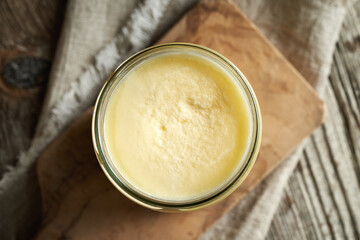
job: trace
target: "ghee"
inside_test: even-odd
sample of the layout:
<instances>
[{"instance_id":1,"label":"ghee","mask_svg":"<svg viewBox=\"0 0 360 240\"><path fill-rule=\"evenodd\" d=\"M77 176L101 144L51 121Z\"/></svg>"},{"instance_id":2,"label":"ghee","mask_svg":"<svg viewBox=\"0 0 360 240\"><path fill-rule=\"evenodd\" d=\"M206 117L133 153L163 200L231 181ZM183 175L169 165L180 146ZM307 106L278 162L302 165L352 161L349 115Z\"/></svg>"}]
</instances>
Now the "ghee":
<instances>
[{"instance_id":1,"label":"ghee","mask_svg":"<svg viewBox=\"0 0 360 240\"><path fill-rule=\"evenodd\" d=\"M252 137L253 122L248 101L244 92L231 75L217 63L199 55L182 53L177 52L155 56L140 63L125 75L112 92L108 100L104 114L104 144L110 159L117 172L135 189L145 195L164 200L187 201L217 191L236 173L245 161L246 154L249 150Z\"/></svg>"}]
</instances>

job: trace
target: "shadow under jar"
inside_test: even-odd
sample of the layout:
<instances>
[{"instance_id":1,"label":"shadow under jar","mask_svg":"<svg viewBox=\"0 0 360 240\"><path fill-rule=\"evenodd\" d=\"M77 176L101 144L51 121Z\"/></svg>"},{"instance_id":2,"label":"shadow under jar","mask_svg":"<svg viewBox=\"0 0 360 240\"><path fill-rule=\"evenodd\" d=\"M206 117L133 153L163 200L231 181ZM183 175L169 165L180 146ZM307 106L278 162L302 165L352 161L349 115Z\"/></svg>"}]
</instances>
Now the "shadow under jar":
<instances>
[{"instance_id":1,"label":"shadow under jar","mask_svg":"<svg viewBox=\"0 0 360 240\"><path fill-rule=\"evenodd\" d=\"M245 77L231 62L217 52L202 46L184 43L171 43L151 47L137 53L121 64L111 75L103 87L96 102L93 116L92 133L94 148L99 162L107 177L117 189L134 202L153 210L168 212L190 211L208 206L223 199L236 189L246 177L254 164L259 150L261 139L261 114L255 94Z\"/></svg>"}]
</instances>

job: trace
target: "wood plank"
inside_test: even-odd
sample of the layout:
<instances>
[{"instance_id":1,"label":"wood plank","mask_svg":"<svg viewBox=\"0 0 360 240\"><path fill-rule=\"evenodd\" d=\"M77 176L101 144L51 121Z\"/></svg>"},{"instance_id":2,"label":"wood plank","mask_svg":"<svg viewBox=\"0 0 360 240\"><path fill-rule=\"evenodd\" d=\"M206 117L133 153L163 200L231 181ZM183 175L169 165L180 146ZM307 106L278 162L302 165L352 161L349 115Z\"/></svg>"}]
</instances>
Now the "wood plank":
<instances>
[{"instance_id":1,"label":"wood plank","mask_svg":"<svg viewBox=\"0 0 360 240\"><path fill-rule=\"evenodd\" d=\"M308 143L298 166L286 187L283 199L276 214L266 239L304 239L300 237L305 235L307 239L323 239L327 238L344 239L360 239L360 233L360 180L360 71L360 2L357 2L349 11L345 20L334 55L332 69L326 89L325 101L329 107L329 116L322 127L315 132Z\"/></svg>"},{"instance_id":2,"label":"wood plank","mask_svg":"<svg viewBox=\"0 0 360 240\"><path fill-rule=\"evenodd\" d=\"M28 148L35 129L43 98L43 95L50 68L50 62L53 56L57 38L61 22L64 5L61 1L49 1L45 2L37 0L35 1L14 1L6 0L0 2L0 28L2 32L0 36L0 152L0 179L8 167L13 166L17 163L19 152L23 151Z\"/></svg>"},{"instance_id":3,"label":"wood plank","mask_svg":"<svg viewBox=\"0 0 360 240\"><path fill-rule=\"evenodd\" d=\"M1 31L0 38L0 207L0 239L27 239L34 234L41 218L41 199L34 166L26 171L15 171L18 165L19 155L29 147L38 121L51 63L53 57L59 30L61 26L65 4L63 0L50 1L34 0L2 0L0 4L0 27ZM16 182L12 182L3 175L11 173Z\"/></svg>"}]
</instances>

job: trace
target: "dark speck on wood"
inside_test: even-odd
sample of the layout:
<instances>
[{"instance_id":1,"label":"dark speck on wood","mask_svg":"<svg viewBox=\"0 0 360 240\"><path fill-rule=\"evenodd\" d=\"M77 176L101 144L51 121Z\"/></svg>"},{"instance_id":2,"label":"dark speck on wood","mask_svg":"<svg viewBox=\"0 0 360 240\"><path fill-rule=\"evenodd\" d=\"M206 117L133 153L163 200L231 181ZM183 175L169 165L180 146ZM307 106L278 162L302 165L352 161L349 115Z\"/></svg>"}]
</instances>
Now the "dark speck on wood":
<instances>
[{"instance_id":1,"label":"dark speck on wood","mask_svg":"<svg viewBox=\"0 0 360 240\"><path fill-rule=\"evenodd\" d=\"M3 73L3 78L7 84L17 87L24 88L31 88L36 87L45 83L48 77L50 66L51 65L49 61L35 57L20 57L13 60L4 66Z\"/></svg>"}]
</instances>

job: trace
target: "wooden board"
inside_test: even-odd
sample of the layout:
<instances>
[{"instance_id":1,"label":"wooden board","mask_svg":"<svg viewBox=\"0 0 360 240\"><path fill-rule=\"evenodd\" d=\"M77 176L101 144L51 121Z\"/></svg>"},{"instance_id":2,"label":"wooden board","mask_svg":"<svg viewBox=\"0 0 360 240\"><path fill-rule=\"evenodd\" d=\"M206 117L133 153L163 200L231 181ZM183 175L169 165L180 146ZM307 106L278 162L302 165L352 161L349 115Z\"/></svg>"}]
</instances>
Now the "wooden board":
<instances>
[{"instance_id":1,"label":"wooden board","mask_svg":"<svg viewBox=\"0 0 360 240\"><path fill-rule=\"evenodd\" d=\"M236 7L228 2L218 1L202 1L186 14L174 28L162 38L161 42L183 41L205 45L223 54L239 67L251 83L258 97L263 117L263 141L258 159L251 173L242 185L226 199L211 207L188 213L174 214L158 213L139 206L128 200L113 187L102 172L93 153L90 133L91 109L85 113L40 156L38 168L39 180L41 185L44 205L44 224L38 235L38 239L68 238L79 239L194 239L198 237L218 219L235 205L253 188L263 179L307 136L323 121L325 109L323 103L303 78Z\"/></svg>"}]
</instances>

